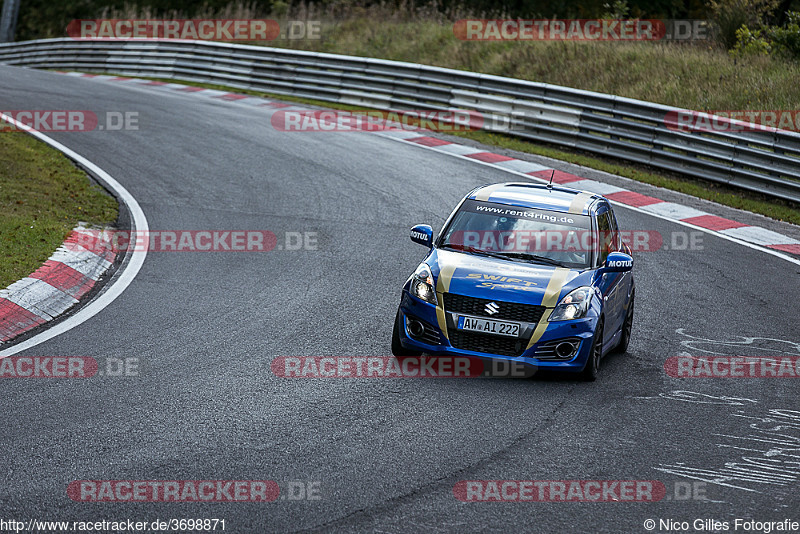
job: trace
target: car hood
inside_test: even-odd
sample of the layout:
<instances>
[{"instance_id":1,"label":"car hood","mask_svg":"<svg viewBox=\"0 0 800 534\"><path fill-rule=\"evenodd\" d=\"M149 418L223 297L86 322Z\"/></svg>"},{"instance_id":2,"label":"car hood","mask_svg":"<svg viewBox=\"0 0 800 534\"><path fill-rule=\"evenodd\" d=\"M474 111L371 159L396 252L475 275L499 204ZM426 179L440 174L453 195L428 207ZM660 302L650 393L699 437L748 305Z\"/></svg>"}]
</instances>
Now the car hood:
<instances>
[{"instance_id":1,"label":"car hood","mask_svg":"<svg viewBox=\"0 0 800 534\"><path fill-rule=\"evenodd\" d=\"M436 283L436 291L440 293L448 292L481 298L554 307L561 297L576 287L591 284L593 271L562 268L551 266L502 260L465 253L434 249L426 261L430 267Z\"/></svg>"}]
</instances>

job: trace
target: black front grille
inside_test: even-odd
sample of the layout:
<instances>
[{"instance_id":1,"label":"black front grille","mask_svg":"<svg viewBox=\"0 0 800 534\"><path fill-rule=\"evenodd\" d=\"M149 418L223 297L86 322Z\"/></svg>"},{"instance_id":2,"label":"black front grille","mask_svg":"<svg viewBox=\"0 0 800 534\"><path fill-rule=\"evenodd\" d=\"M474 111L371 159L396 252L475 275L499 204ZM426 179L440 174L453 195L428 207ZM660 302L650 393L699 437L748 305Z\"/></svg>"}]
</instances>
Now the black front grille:
<instances>
[{"instance_id":1,"label":"black front grille","mask_svg":"<svg viewBox=\"0 0 800 534\"><path fill-rule=\"evenodd\" d=\"M527 340L520 338L516 338L488 335L466 331L462 331L450 329L450 341L453 347L460 349L499 355L510 356L521 356L527 346Z\"/></svg>"},{"instance_id":2,"label":"black front grille","mask_svg":"<svg viewBox=\"0 0 800 534\"><path fill-rule=\"evenodd\" d=\"M483 299L450 293L444 293L444 305L445 311L476 316L488 317L497 320L505 320L534 323L538 322L546 308L541 306ZM486 312L486 305L493 302L499 307L499 311L492 315Z\"/></svg>"}]
</instances>

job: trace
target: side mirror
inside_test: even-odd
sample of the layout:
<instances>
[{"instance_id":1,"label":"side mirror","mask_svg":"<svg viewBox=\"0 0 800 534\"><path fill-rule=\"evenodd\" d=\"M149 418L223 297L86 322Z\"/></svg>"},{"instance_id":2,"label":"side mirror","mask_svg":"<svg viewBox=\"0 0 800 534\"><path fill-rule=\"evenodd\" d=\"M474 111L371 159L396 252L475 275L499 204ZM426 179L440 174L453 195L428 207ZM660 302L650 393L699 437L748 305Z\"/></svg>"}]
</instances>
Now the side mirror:
<instances>
[{"instance_id":1,"label":"side mirror","mask_svg":"<svg viewBox=\"0 0 800 534\"><path fill-rule=\"evenodd\" d=\"M604 270L608 272L627 272L632 270L633 264L633 258L628 254L620 252L612 252L608 254L604 267Z\"/></svg>"},{"instance_id":2,"label":"side mirror","mask_svg":"<svg viewBox=\"0 0 800 534\"><path fill-rule=\"evenodd\" d=\"M415 225L411 230L410 236L412 241L426 246L430 249L432 247L433 235L433 231L430 225Z\"/></svg>"}]
</instances>

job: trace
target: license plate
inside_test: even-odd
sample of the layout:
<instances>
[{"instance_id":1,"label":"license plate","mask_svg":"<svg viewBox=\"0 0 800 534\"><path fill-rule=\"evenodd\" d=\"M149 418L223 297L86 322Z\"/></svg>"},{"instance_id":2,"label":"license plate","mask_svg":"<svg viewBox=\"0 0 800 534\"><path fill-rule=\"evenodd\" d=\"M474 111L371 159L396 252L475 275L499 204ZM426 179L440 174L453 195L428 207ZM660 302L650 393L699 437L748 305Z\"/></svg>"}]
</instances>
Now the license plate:
<instances>
[{"instance_id":1,"label":"license plate","mask_svg":"<svg viewBox=\"0 0 800 534\"><path fill-rule=\"evenodd\" d=\"M519 337L520 331L520 324L466 316L459 316L457 325L457 329L461 330L478 332L510 337Z\"/></svg>"}]
</instances>

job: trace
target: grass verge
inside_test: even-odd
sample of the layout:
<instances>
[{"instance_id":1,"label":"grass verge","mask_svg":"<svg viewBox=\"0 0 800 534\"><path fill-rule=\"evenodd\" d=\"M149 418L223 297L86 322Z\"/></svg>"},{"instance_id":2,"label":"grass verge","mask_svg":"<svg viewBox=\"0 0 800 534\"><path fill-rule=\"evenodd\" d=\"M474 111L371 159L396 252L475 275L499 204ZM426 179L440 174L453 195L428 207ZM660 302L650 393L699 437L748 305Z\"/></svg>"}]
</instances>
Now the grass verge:
<instances>
[{"instance_id":1,"label":"grass verge","mask_svg":"<svg viewBox=\"0 0 800 534\"><path fill-rule=\"evenodd\" d=\"M376 15L372 17L355 17L340 22L323 24L320 39L280 40L262 44L275 47L403 61L553 84L703 111L720 110L796 110L800 95L800 62L773 56L756 55L734 57L710 41L691 44L663 42L491 41L463 41L454 37L452 21L422 19L412 20L396 20Z\"/></svg>"},{"instance_id":2,"label":"grass verge","mask_svg":"<svg viewBox=\"0 0 800 534\"><path fill-rule=\"evenodd\" d=\"M459 39L454 32L454 22L460 19L488 18L457 2L371 2L349 1L325 2L247 2L239 0L222 7L209 6L215 2L177 10L158 9L133 2L106 9L95 18L121 19L194 18L227 19L252 19L269 18L279 21L284 32L278 39L250 44L404 61L554 84L703 111L718 110L796 110L800 97L800 62L776 55L749 54L734 57L714 39L700 39L693 41L566 41L562 40L470 41ZM287 21L310 21L320 25L313 38L287 39ZM539 19L570 11L568 2L564 4L513 9ZM660 7L646 8L651 13L663 13L665 3ZM584 13L580 18L595 18L597 14ZM602 12L598 2L593 9ZM642 16L646 19L663 16Z\"/></svg>"},{"instance_id":3,"label":"grass verge","mask_svg":"<svg viewBox=\"0 0 800 534\"><path fill-rule=\"evenodd\" d=\"M118 214L117 201L99 186L92 184L86 175L61 153L24 132L2 132L0 136L0 262L0 288L4 288L38 269L58 247L79 222L102 225L116 221Z\"/></svg>"}]
</instances>

